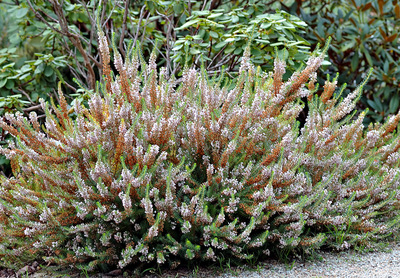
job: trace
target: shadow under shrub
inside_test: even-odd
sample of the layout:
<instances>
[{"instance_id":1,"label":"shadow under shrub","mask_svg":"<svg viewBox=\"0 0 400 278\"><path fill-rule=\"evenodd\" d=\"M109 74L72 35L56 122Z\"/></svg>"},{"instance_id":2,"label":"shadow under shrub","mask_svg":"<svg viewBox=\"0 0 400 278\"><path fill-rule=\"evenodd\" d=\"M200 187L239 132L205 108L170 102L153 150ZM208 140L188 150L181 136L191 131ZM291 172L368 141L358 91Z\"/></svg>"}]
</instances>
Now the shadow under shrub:
<instances>
[{"instance_id":1,"label":"shadow under shrub","mask_svg":"<svg viewBox=\"0 0 400 278\"><path fill-rule=\"evenodd\" d=\"M15 178L0 177L0 256L2 265L14 268L39 257L57 264L78 266L87 262L92 269L122 268L155 262L173 267L188 261L212 261L219 257L247 259L254 254L286 253L297 250L308 252L324 245L343 249L358 245L366 245L398 229L400 139L397 129L400 113L383 125L377 124L364 131L362 123L364 111L353 120L354 113L350 114L361 94L362 85L344 99L340 99L341 90L335 92L337 80L326 81L322 95L315 95L316 71L323 60L324 53L310 58L305 68L286 81L281 80L285 70L285 61L276 59L273 72L265 73L251 64L248 49L242 59L239 76L231 91L225 86L223 76L209 80L205 71L185 68L182 83L177 87L165 68L157 69L154 52L147 65L135 49L128 50L129 58L124 62L114 47L114 62L119 75L112 77L110 69L110 54L106 39L100 31L99 40L103 65L104 81L92 95L87 108L75 101L72 113L59 89L60 104L51 111L48 104L41 101L47 117L44 126L39 126L35 112L26 119L20 114L4 116L10 124L1 119L0 126L16 138L16 143L0 150L11 161ZM305 125L300 129L296 119L304 107L300 97L308 97L309 110Z\"/></svg>"}]
</instances>

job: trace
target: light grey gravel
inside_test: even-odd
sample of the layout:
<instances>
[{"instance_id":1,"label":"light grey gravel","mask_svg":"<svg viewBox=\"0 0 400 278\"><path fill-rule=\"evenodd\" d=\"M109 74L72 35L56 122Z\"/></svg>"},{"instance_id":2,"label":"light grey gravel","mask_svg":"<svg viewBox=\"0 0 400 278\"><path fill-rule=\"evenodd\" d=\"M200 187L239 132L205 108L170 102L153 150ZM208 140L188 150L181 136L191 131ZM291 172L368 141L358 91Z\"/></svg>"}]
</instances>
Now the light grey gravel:
<instances>
[{"instance_id":1,"label":"light grey gravel","mask_svg":"<svg viewBox=\"0 0 400 278\"><path fill-rule=\"evenodd\" d=\"M238 269L232 270L237 273L226 273L213 277L226 278L256 278L267 277L274 278L289 277L293 278L330 277L338 277L383 278L400 278L400 243L390 245L392 252L380 252L366 253L362 254L352 251L337 253L333 253L319 252L322 259L321 261L295 262L290 270L290 266L274 261L269 261L257 270L242 270Z\"/></svg>"}]
</instances>

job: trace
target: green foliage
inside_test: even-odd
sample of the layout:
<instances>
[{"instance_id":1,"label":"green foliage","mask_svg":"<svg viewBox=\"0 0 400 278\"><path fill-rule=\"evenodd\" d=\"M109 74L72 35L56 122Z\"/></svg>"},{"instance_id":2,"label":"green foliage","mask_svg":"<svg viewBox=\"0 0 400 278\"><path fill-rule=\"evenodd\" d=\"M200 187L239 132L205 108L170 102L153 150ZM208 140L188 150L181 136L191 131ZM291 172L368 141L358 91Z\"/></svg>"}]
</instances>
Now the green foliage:
<instances>
[{"instance_id":1,"label":"green foliage","mask_svg":"<svg viewBox=\"0 0 400 278\"><path fill-rule=\"evenodd\" d=\"M43 35L44 24L39 22L35 22L33 14L29 9L26 4L15 5L5 2L0 3L0 14L4 16L7 15L3 21L4 26L3 33L2 48L0 52L0 93L2 97L5 97L22 92L26 101L29 101L31 105L37 102L39 98L49 99L52 88L56 87L56 82L57 76L61 76L59 69L65 68L67 64L66 56L62 56L60 51L54 47L52 40Z\"/></svg>"},{"instance_id":2,"label":"green foliage","mask_svg":"<svg viewBox=\"0 0 400 278\"><path fill-rule=\"evenodd\" d=\"M370 108L364 122L367 126L370 122L383 122L388 116L396 113L399 108L400 98L399 87L400 69L398 62L400 55L399 45L400 21L400 3L396 1L383 1L354 0L348 1L326 0L324 1L282 1L289 6L282 5L289 13L296 14L308 24L308 31L304 37L314 45L319 42L323 41L329 36L333 37L331 47L328 53L331 66L327 69L328 73L339 73L339 82L348 84L348 92L353 89L364 77L369 68L373 66L374 70L369 83L364 89L365 93L361 99L360 108Z\"/></svg>"},{"instance_id":3,"label":"green foliage","mask_svg":"<svg viewBox=\"0 0 400 278\"><path fill-rule=\"evenodd\" d=\"M16 48L5 48L0 50L0 65L1 69L0 78L0 93L3 98L12 98L14 99L21 98L22 94L17 97L16 94L21 93L30 101L5 101L3 108L8 107L8 109L20 109L28 104L33 104L37 102L39 98L44 98L48 99L48 97L57 83L57 76L62 77L62 76L58 69L66 66L65 56L61 56L54 58L52 54L35 54L36 58L35 60L28 60L22 61L18 55L14 54L16 52Z\"/></svg>"},{"instance_id":4,"label":"green foliage","mask_svg":"<svg viewBox=\"0 0 400 278\"><path fill-rule=\"evenodd\" d=\"M144 30L141 34L137 34L136 38L141 38L141 43L145 53L155 45L154 40L158 40L161 54L159 65L166 65L172 74L181 72L183 63L200 67L201 61L205 64L209 74L221 71L223 65L228 73L237 72L240 58L243 54L249 39L253 40L252 46L253 62L268 70L272 69L272 64L275 54L275 47L279 47L285 56L292 59L289 63L288 70L295 70L310 54L309 43L301 37L305 24L298 18L281 11L271 11L262 3L251 2L246 4L240 1L180 1L137 1L135 5L137 18L133 29L140 26L139 30ZM145 21L143 15L149 13ZM140 7L144 7L139 14Z\"/></svg>"},{"instance_id":5,"label":"green foliage","mask_svg":"<svg viewBox=\"0 0 400 278\"><path fill-rule=\"evenodd\" d=\"M323 61L327 47L318 55L311 56L306 66L287 80L283 78L286 63L277 57L272 72L265 72L251 63L249 48L242 57L238 78L230 80L232 84L221 85L222 75L209 80L207 72L185 67L179 86L166 68L157 68L155 51L147 63L140 59L140 48L129 48L126 53L133 53L124 61L114 45L114 65L119 74L114 76L109 68L110 55L106 37L99 31L99 43L105 76L97 91L91 92L87 106L76 100L71 112L59 86L59 107L41 101L47 117L42 127L33 111L27 119L20 113L6 115L0 126L16 138L16 143L0 150L12 162L14 177L0 177L0 263L13 268L39 258L53 263L106 271L111 268L143 267L167 265L174 267L181 263L220 260L220 264L229 266L236 261L250 260L255 255L276 253L284 258L296 251L307 252L326 246L341 249L371 244L393 232L399 232L400 184L400 112L383 124L372 125L364 132L362 123L365 111L353 119L353 110L366 81L343 99L335 92L337 80L327 80L321 95L316 94L316 71ZM296 119L305 106L300 98L307 98L309 109L304 127L300 129Z\"/></svg>"},{"instance_id":6,"label":"green foliage","mask_svg":"<svg viewBox=\"0 0 400 278\"><path fill-rule=\"evenodd\" d=\"M170 72L181 73L180 62L188 54L189 67L194 61L193 56L199 57L196 63L199 67L199 58L215 70L221 70L221 66L225 65L229 72L238 70L237 66L249 39L253 39L252 54L256 58L253 62L267 67L271 70L276 47L287 49L281 54L294 60L288 61L291 69L297 69L300 63L306 59L309 54L309 43L300 37L306 24L297 18L278 10L276 14L266 14L265 4L251 4L244 9L240 4L229 1L216 5L211 1L202 3L181 1L131 1L130 5L124 6L118 2L114 5L106 1L101 17L101 26L106 25L106 36L110 34L108 23L112 21L114 30L123 30L126 34L117 33L118 46L124 57L123 47L127 45L129 37L139 41L144 54L149 55L157 40L161 56L160 65L168 65ZM53 55L49 59L64 59L66 63L33 68L25 67L19 76L35 77L35 81L45 88L54 88L54 84L36 80L36 75L45 73L52 82L55 77L54 68L65 69L67 64L72 68L72 74L87 88L94 89L85 79L87 72L75 69L83 64L85 54L92 60L91 67L96 68L100 61L93 58L97 52L97 44L92 26L95 21L94 15L98 8L94 0L86 3L75 3L64 1L62 6L44 1L35 2L31 8L28 2L23 0L18 2L8 1L0 3L1 12L5 28L2 35L5 38L2 43L6 53L14 53L17 47L19 52L14 58L19 61L17 68L23 67L24 56ZM83 52L79 49L78 44L73 42L63 28L73 31L81 42ZM52 28L47 23L55 19L60 26ZM24 89L30 94L35 88L29 87ZM18 87L10 81L8 88ZM74 47L78 48L75 54L70 50ZM33 102L38 98L34 95ZM64 23L60 18L66 18ZM174 62L178 62L176 69ZM7 17L3 16L7 11Z\"/></svg>"},{"instance_id":7,"label":"green foliage","mask_svg":"<svg viewBox=\"0 0 400 278\"><path fill-rule=\"evenodd\" d=\"M238 72L239 64L250 38L252 41L251 47L252 61L255 65L260 65L265 70L271 70L273 66L272 61L277 47L285 47L280 55L291 58L289 64L291 70L297 69L309 54L309 43L302 39L298 34L306 25L297 18L281 11L274 14L265 14L254 9L246 10L242 8L236 8L228 12L222 9L199 11L192 11L192 15L187 18L187 22L174 30L177 31L177 39L172 49L172 61L176 63L187 58L189 67L194 63L200 67L199 57L204 64L207 70L211 72L216 70L221 71L221 66L226 65L228 73ZM184 53L185 49L188 49L188 53Z\"/></svg>"}]
</instances>

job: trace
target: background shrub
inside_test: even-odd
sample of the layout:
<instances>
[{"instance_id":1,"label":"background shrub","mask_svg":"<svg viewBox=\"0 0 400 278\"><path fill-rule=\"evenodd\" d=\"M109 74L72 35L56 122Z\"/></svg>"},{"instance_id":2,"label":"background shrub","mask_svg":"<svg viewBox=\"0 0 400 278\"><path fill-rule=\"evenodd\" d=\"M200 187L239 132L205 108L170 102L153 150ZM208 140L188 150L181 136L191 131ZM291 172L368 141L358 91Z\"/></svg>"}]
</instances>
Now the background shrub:
<instances>
[{"instance_id":1,"label":"background shrub","mask_svg":"<svg viewBox=\"0 0 400 278\"><path fill-rule=\"evenodd\" d=\"M150 263L175 267L181 262L214 260L218 257L241 260L276 253L280 255L296 251L311 252L321 246L330 246L340 250L355 246L371 246L375 240L384 238L399 229L400 167L399 113L382 125L377 124L364 131L362 123L365 113L349 115L360 97L363 84L340 102L342 90L335 92L337 80L326 80L321 97L316 94L316 72L323 60L324 54L312 56L303 69L284 80L285 62L277 57L273 72L264 72L250 62L250 49L246 50L239 69L239 77L230 86L223 83L223 75L210 80L204 69L184 68L181 84L177 86L175 78L170 76L167 68L157 68L155 51L147 64L139 60L138 49L128 49L126 53L133 53L124 61L114 46L114 63L119 75L111 75L109 50L106 37L100 32L100 47L105 79L91 95L87 106L77 100L71 112L59 87L59 107L53 106L52 113L47 103L41 102L46 114L45 124L41 128L33 111L27 119L20 114L7 114L0 126L17 138L16 143L0 149L12 162L15 178L0 177L0 258L3 265L11 268L43 256L49 262L78 266L83 263L104 270L114 267L144 266ZM296 119L305 106L300 97L308 99L309 110L305 125L300 129Z\"/></svg>"},{"instance_id":2,"label":"background shrub","mask_svg":"<svg viewBox=\"0 0 400 278\"><path fill-rule=\"evenodd\" d=\"M332 43L328 53L331 64L324 73L339 73L339 82L348 84L347 94L354 89L365 77L370 67L374 68L373 74L364 89L364 93L358 106L361 109L370 108L364 120L366 126L372 122L383 122L388 116L396 113L399 108L400 99L399 86L400 68L398 64L400 52L399 48L400 16L400 3L396 1L386 1L382 0L374 1L361 0L341 1L334 0L322 1L299 1L274 1L284 10L299 17L308 24L308 30L303 37L313 45L324 41L328 36L332 37Z\"/></svg>"}]
</instances>

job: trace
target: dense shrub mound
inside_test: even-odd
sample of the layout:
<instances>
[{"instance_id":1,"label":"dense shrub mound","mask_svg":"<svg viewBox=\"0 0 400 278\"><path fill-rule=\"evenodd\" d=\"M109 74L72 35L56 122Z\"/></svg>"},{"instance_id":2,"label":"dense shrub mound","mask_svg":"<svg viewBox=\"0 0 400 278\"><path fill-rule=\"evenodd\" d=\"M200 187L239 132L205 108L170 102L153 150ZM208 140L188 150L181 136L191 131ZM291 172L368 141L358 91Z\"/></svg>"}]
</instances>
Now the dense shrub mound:
<instances>
[{"instance_id":1,"label":"dense shrub mound","mask_svg":"<svg viewBox=\"0 0 400 278\"><path fill-rule=\"evenodd\" d=\"M154 52L147 65L135 49L128 50L129 58L124 62L114 46L114 64L120 75L113 77L110 70L110 55L106 38L100 33L100 46L103 63L104 81L86 106L78 102L70 109L59 90L60 107L42 102L46 115L45 125L40 126L36 114L31 112L29 119L9 114L0 122L0 126L16 138L16 143L0 150L11 160L15 178L0 177L0 257L3 265L16 267L20 263L42 257L51 262L72 265L89 262L91 267L125 267L154 262L173 266L186 261L214 260L218 257L245 259L255 255L286 252L292 250L310 251L323 245L334 246L339 249L368 243L398 229L400 190L399 169L400 143L398 130L399 113L383 125L372 125L364 132L362 122L365 113L361 113L353 120L354 113L348 116L361 94L362 85L344 99L340 99L340 91L335 91L337 80L326 81L321 95L316 95L316 71L322 62L325 51L310 58L305 68L284 82L285 62L277 58L273 72L263 72L250 63L248 49L242 59L239 77L234 83L225 84L223 76L209 80L205 71L185 67L182 83L178 86L165 68L157 69ZM300 97L308 97L309 110L305 125L300 129L296 119L304 106Z\"/></svg>"}]
</instances>

